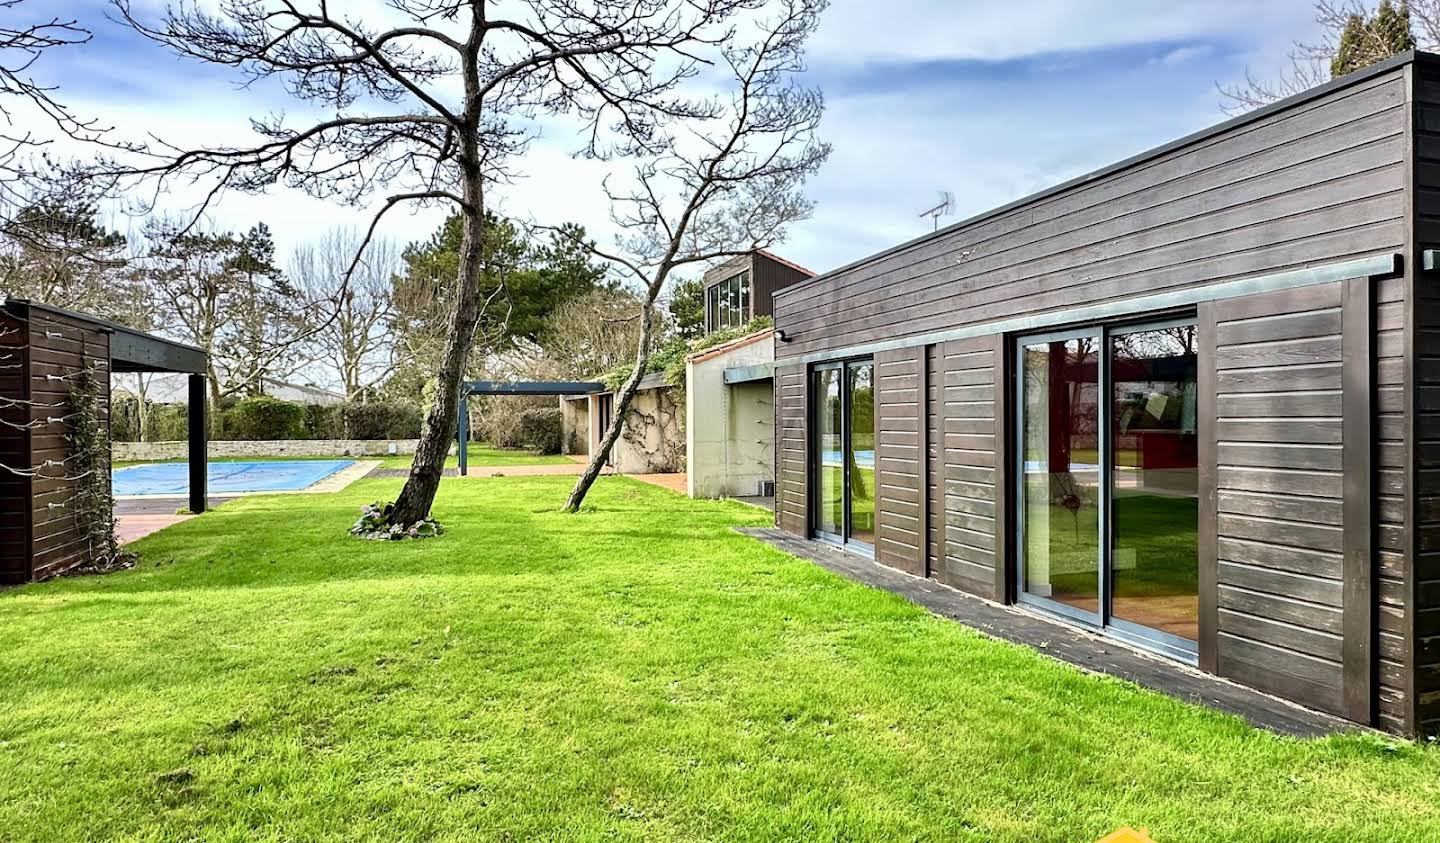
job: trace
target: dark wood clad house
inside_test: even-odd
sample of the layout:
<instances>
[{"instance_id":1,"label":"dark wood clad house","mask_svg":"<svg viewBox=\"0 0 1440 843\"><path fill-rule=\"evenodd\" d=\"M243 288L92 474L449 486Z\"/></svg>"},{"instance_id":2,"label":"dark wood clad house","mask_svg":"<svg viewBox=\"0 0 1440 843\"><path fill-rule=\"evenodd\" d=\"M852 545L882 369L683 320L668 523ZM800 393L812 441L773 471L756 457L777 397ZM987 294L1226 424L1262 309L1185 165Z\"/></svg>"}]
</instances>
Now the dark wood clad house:
<instances>
[{"instance_id":1,"label":"dark wood clad house","mask_svg":"<svg viewBox=\"0 0 1440 843\"><path fill-rule=\"evenodd\" d=\"M1003 603L1017 603L1303 704L1402 734L1440 731L1440 251L1440 165L1440 56L1408 54L776 293L778 457L777 522L787 532L843 545L878 561Z\"/></svg>"},{"instance_id":2,"label":"dark wood clad house","mask_svg":"<svg viewBox=\"0 0 1440 843\"><path fill-rule=\"evenodd\" d=\"M202 350L88 316L24 300L9 300L0 307L0 522L0 584L20 583L52 577L86 561L87 537L72 508L78 482L63 466L71 457L71 388L75 374L88 369L98 381L97 419L108 430L111 373L160 371L191 373L191 509L197 513L205 510L206 447L204 397L205 354Z\"/></svg>"},{"instance_id":3,"label":"dark wood clad house","mask_svg":"<svg viewBox=\"0 0 1440 843\"><path fill-rule=\"evenodd\" d=\"M708 270L702 278L705 297L705 330L710 331L743 326L754 318L773 315L773 295L779 290L812 277L814 273L769 252L757 249L724 262Z\"/></svg>"}]
</instances>

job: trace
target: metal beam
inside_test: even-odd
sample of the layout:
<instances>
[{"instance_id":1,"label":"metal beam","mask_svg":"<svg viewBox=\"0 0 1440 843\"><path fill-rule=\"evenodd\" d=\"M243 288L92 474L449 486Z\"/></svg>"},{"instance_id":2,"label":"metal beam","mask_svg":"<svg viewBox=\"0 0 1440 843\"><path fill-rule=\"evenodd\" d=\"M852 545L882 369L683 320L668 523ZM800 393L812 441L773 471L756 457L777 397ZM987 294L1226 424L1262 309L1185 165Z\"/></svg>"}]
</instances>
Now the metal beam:
<instances>
[{"instance_id":1,"label":"metal beam","mask_svg":"<svg viewBox=\"0 0 1440 843\"><path fill-rule=\"evenodd\" d=\"M527 382L468 381L462 385L462 398L471 395L552 395L556 396L571 395L582 395L609 391L603 383L593 382L538 381Z\"/></svg>"},{"instance_id":2,"label":"metal beam","mask_svg":"<svg viewBox=\"0 0 1440 843\"><path fill-rule=\"evenodd\" d=\"M207 464L208 436L206 379L204 375L191 374L188 379L188 453L190 511L198 515L206 511L208 499L208 471Z\"/></svg>"},{"instance_id":3,"label":"metal beam","mask_svg":"<svg viewBox=\"0 0 1440 843\"><path fill-rule=\"evenodd\" d=\"M763 363L750 366L728 368L723 371L723 382L727 385L772 380L774 373L774 363Z\"/></svg>"},{"instance_id":4,"label":"metal beam","mask_svg":"<svg viewBox=\"0 0 1440 843\"><path fill-rule=\"evenodd\" d=\"M457 454L459 475L466 476L468 472L468 441L469 437L468 414L468 405L467 396L463 392L458 403L457 436L458 449Z\"/></svg>"}]
</instances>

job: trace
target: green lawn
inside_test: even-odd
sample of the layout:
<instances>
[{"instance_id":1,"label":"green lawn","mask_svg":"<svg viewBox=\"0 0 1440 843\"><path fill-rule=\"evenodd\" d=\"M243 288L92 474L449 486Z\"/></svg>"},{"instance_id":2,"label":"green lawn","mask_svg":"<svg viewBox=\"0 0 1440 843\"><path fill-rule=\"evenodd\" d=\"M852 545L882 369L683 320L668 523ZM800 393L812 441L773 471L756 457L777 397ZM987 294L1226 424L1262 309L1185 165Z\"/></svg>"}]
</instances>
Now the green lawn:
<instances>
[{"instance_id":1,"label":"green lawn","mask_svg":"<svg viewBox=\"0 0 1440 843\"><path fill-rule=\"evenodd\" d=\"M574 461L563 455L545 455L523 450L495 448L484 443L472 442L467 445L468 466L493 467L500 466L566 464ZM413 456L383 457L382 468L409 468L413 460ZM448 456L446 462L446 467L453 468L458 467L458 456Z\"/></svg>"},{"instance_id":2,"label":"green lawn","mask_svg":"<svg viewBox=\"0 0 1440 843\"><path fill-rule=\"evenodd\" d=\"M394 495L400 480L363 480L341 494L242 499L143 541L144 566L110 577L69 579L0 593L0 840L111 840L784 840L1092 841L1122 824L1149 827L1157 841L1440 840L1440 751L1365 735L1302 741L1278 738L1221 715L1078 670L927 614L898 598L856 585L730 531L768 516L738 503L696 502L622 478L601 478L584 515L558 515L570 477L446 480L437 511L451 531L439 540L382 546L342 537L360 502Z\"/></svg>"}]
</instances>

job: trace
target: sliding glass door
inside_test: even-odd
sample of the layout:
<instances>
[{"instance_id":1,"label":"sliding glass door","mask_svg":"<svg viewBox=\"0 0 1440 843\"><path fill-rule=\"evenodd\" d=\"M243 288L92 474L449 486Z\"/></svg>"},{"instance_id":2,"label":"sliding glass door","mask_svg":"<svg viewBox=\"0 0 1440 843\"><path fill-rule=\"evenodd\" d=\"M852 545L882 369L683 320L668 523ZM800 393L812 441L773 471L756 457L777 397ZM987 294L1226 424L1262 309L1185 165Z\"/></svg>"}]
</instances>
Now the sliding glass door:
<instances>
[{"instance_id":1,"label":"sliding glass door","mask_svg":"<svg viewBox=\"0 0 1440 843\"><path fill-rule=\"evenodd\" d=\"M1101 475L1099 461L1100 414L1098 376L1101 339L1097 332L1075 335L1054 335L1024 340L1020 345L1021 409L1021 451L1023 455L1020 520L1023 537L1022 593L1045 599L1064 614L1100 622Z\"/></svg>"},{"instance_id":2,"label":"sliding glass door","mask_svg":"<svg viewBox=\"0 0 1440 843\"><path fill-rule=\"evenodd\" d=\"M1198 539L1196 408L1197 361L1194 322L1180 321L1096 329L1021 338L1017 343L1018 454L1019 598L1183 658L1193 657L1198 631Z\"/></svg>"},{"instance_id":3,"label":"sliding glass door","mask_svg":"<svg viewBox=\"0 0 1440 843\"><path fill-rule=\"evenodd\" d=\"M813 369L811 387L812 403L812 529L817 537L869 551L874 547L876 522L875 463L875 423L874 366L870 360L821 365Z\"/></svg>"}]
</instances>

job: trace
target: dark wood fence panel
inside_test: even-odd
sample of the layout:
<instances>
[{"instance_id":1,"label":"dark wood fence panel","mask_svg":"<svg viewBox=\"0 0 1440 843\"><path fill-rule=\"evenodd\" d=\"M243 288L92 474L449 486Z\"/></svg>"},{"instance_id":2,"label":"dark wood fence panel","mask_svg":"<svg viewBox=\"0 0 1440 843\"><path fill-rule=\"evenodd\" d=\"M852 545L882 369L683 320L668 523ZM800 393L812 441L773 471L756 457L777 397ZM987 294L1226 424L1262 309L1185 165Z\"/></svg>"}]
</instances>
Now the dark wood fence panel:
<instances>
[{"instance_id":1,"label":"dark wood fence panel","mask_svg":"<svg viewBox=\"0 0 1440 843\"><path fill-rule=\"evenodd\" d=\"M849 268L794 287L775 299L777 323L792 337L782 354L803 355L1071 307L1398 250L1406 244L1406 87L1402 68L1227 130L1046 197L916 241Z\"/></svg>"},{"instance_id":2,"label":"dark wood fence panel","mask_svg":"<svg viewBox=\"0 0 1440 843\"><path fill-rule=\"evenodd\" d=\"M31 417L22 402L28 398L28 379L26 373L26 345L29 337L26 323L0 311L0 419L7 423L0 425L0 463L21 470L31 467L27 432L11 425L24 425ZM0 469L0 584L14 584L27 581L29 572L29 527L31 519L31 485L27 477Z\"/></svg>"},{"instance_id":3,"label":"dark wood fence panel","mask_svg":"<svg viewBox=\"0 0 1440 843\"><path fill-rule=\"evenodd\" d=\"M1214 414L1216 623L1214 647L1217 673L1333 713L1345 714L1344 408L1342 380L1343 284L1330 284L1212 303L1214 321L1215 395L1208 411Z\"/></svg>"},{"instance_id":4,"label":"dark wood fence panel","mask_svg":"<svg viewBox=\"0 0 1440 843\"><path fill-rule=\"evenodd\" d=\"M1390 378L1402 385L1412 413L1408 427L1398 422L1392 436L1411 436L1396 453L1384 454L1389 463L1399 461L1412 483L1408 503L1395 518L1410 517L1412 529L1396 537L1382 532L1382 542L1399 541L1409 560L1392 553L1394 561L1410 561L1409 577L1401 582L1383 581L1399 600L1412 604L1410 617L1393 619L1405 624L1402 632L1382 636L1382 649L1394 639L1391 654L1410 670L1393 679L1411 678L1412 697L1402 701L1414 731L1430 734L1440 732L1440 297L1435 288L1440 273L1412 270L1409 359L1411 369L1406 372L1403 360L1391 361ZM1440 247L1440 70L1415 66L1414 167L1415 253ZM1393 620L1382 615L1382 623Z\"/></svg>"},{"instance_id":5,"label":"dark wood fence panel","mask_svg":"<svg viewBox=\"0 0 1440 843\"><path fill-rule=\"evenodd\" d=\"M941 427L945 512L942 562L935 572L936 580L994 600L997 559L996 515L997 511L996 463L997 443L996 406L996 372L995 341L992 336L944 343L941 350L943 417Z\"/></svg>"},{"instance_id":6,"label":"dark wood fence panel","mask_svg":"<svg viewBox=\"0 0 1440 843\"><path fill-rule=\"evenodd\" d=\"M1408 617L1406 593L1407 497L1408 478L1405 385L1405 298L1407 278L1394 278L1375 282L1373 311L1375 388L1373 397L1375 446L1373 479L1375 507L1375 621L1377 629L1375 667L1377 686L1377 725L1391 732L1404 732L1410 727L1407 706Z\"/></svg>"},{"instance_id":7,"label":"dark wood fence panel","mask_svg":"<svg viewBox=\"0 0 1440 843\"><path fill-rule=\"evenodd\" d=\"M877 514L876 559L882 564L921 576L925 574L924 546L923 437L924 348L912 348L899 351L877 354L874 359L876 370L876 476Z\"/></svg>"},{"instance_id":8,"label":"dark wood fence panel","mask_svg":"<svg viewBox=\"0 0 1440 843\"><path fill-rule=\"evenodd\" d=\"M945 554L944 545L945 519L943 421L943 356L939 346L926 346L926 446L928 465L927 469L926 498L928 504L927 533L926 576L935 576L942 567Z\"/></svg>"},{"instance_id":9,"label":"dark wood fence panel","mask_svg":"<svg viewBox=\"0 0 1440 843\"><path fill-rule=\"evenodd\" d=\"M99 409L102 424L108 425L109 399L109 335L90 325L55 314L32 311L29 321L31 360L29 372L33 419L41 423L30 431L31 461L37 465L48 459L63 460L71 453L69 411L71 379L81 369L90 369L101 385ZM43 469L32 482L32 544L31 577L37 580L52 576L87 560L88 543L72 505L79 484L63 478L66 468Z\"/></svg>"},{"instance_id":10,"label":"dark wood fence panel","mask_svg":"<svg viewBox=\"0 0 1440 843\"><path fill-rule=\"evenodd\" d=\"M774 377L777 448L776 521L780 528L797 535L808 536L809 522L807 496L808 476L808 454L807 431L808 401L807 371L805 366L777 367Z\"/></svg>"}]
</instances>

